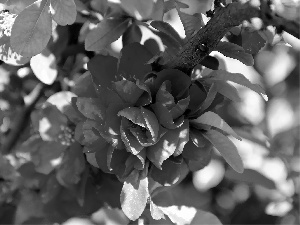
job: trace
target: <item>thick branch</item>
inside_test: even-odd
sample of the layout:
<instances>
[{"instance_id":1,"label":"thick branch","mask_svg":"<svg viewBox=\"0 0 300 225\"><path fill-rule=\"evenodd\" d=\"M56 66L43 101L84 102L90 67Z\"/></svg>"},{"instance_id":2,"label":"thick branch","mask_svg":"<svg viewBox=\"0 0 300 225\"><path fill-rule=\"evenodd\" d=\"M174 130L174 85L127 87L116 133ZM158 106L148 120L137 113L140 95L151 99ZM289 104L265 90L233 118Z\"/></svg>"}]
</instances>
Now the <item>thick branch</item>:
<instances>
[{"instance_id":1,"label":"thick branch","mask_svg":"<svg viewBox=\"0 0 300 225\"><path fill-rule=\"evenodd\" d=\"M300 26L295 22L286 20L275 15L270 12L268 7L262 6L261 9L252 5L248 2L246 3L233 3L229 4L225 7L220 7L216 8L214 16L209 21L206 26L199 30L183 47L179 52L167 65L167 67L176 68L186 72L190 71L198 64L212 51L213 51L219 42L230 29L243 23L244 19L250 21L251 18L258 17L262 19L265 25L274 25L299 38L299 32Z\"/></svg>"}]
</instances>

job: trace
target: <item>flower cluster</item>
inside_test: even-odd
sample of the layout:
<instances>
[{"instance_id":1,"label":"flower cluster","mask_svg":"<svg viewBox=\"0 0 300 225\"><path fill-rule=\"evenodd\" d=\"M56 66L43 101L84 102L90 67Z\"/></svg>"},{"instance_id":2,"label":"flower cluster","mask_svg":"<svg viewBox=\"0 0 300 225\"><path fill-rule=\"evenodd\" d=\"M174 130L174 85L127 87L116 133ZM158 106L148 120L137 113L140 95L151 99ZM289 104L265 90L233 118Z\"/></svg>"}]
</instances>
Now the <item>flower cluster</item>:
<instances>
[{"instance_id":1,"label":"flower cluster","mask_svg":"<svg viewBox=\"0 0 300 225\"><path fill-rule=\"evenodd\" d=\"M200 87L191 83L191 78L181 71L174 69L166 69L156 73L151 72L145 62L137 63L136 68L127 68L125 62L134 51L147 51L140 44L132 44L130 49L123 49L122 56L119 62L111 56L97 56L89 62L88 67L90 71L83 75L77 83L74 92L79 96L73 99L73 103L80 113L82 117L75 130L75 139L84 146L84 150L90 163L100 168L105 172L116 174L121 181L126 181L132 174L136 174L136 181L141 176L148 176L162 185L171 185L184 178L189 169L198 170L204 167L209 162L212 145L202 134L201 129L189 121L189 116L199 108L207 95Z\"/></svg>"}]
</instances>

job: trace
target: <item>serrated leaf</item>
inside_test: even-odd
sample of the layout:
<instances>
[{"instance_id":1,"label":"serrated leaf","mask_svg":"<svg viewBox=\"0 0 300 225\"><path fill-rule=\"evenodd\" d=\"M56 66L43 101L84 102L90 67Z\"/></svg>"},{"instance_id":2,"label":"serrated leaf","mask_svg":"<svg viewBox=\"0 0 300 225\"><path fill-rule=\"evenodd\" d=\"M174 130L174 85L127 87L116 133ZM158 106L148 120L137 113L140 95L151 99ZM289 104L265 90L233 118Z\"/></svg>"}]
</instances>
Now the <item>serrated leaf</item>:
<instances>
[{"instance_id":1,"label":"serrated leaf","mask_svg":"<svg viewBox=\"0 0 300 225\"><path fill-rule=\"evenodd\" d=\"M177 32L169 23L162 21L152 21L150 24L151 26L159 31L160 31L166 34L177 41L180 45L183 45L183 41Z\"/></svg>"},{"instance_id":2,"label":"serrated leaf","mask_svg":"<svg viewBox=\"0 0 300 225\"><path fill-rule=\"evenodd\" d=\"M255 55L256 54L265 46L266 42L266 40L260 35L258 31L250 32L244 31L242 34L242 45L245 50L247 53Z\"/></svg>"},{"instance_id":3,"label":"serrated leaf","mask_svg":"<svg viewBox=\"0 0 300 225\"><path fill-rule=\"evenodd\" d=\"M39 53L45 48L51 36L52 32L52 19L50 13L49 6L50 0L38 0L24 9L17 17L12 27L10 43L13 50L25 57L30 57Z\"/></svg>"},{"instance_id":4,"label":"serrated leaf","mask_svg":"<svg viewBox=\"0 0 300 225\"><path fill-rule=\"evenodd\" d=\"M176 3L176 8L179 16L184 28L185 32L185 34L188 40L203 26L204 26L204 21L203 23L202 16L201 18L191 15L188 14L181 11L177 5ZM199 15L201 16L201 14Z\"/></svg>"},{"instance_id":5,"label":"serrated leaf","mask_svg":"<svg viewBox=\"0 0 300 225\"><path fill-rule=\"evenodd\" d=\"M152 12L153 7L154 3L153 0L121 0L121 5L124 10L130 15L136 18L137 20L148 19Z\"/></svg>"},{"instance_id":6,"label":"serrated leaf","mask_svg":"<svg viewBox=\"0 0 300 225\"><path fill-rule=\"evenodd\" d=\"M132 43L136 42L140 43L142 38L142 34L141 30L137 24L135 23L133 23L127 28L122 37L122 42L124 47L125 46Z\"/></svg>"},{"instance_id":7,"label":"serrated leaf","mask_svg":"<svg viewBox=\"0 0 300 225\"><path fill-rule=\"evenodd\" d=\"M144 210L146 206L148 197L149 197L148 184L148 180L147 176L146 176L139 178L139 173L134 170L130 176L125 180L121 193L120 200L122 209L126 216L131 220L136 220L140 217ZM132 184L131 179L137 180L137 185Z\"/></svg>"},{"instance_id":8,"label":"serrated leaf","mask_svg":"<svg viewBox=\"0 0 300 225\"><path fill-rule=\"evenodd\" d=\"M203 114L199 117L197 119L193 120L192 121L203 124L209 125L217 128L220 129L236 138L236 139L241 140L242 140L234 131L220 116L213 112L209 111Z\"/></svg>"},{"instance_id":9,"label":"serrated leaf","mask_svg":"<svg viewBox=\"0 0 300 225\"><path fill-rule=\"evenodd\" d=\"M133 77L134 77L139 80L144 80L144 76L148 73L152 71L151 66L146 64L152 57L152 54L147 50L145 46L144 46L139 43L131 43L133 44L126 45L121 51L121 57L119 61L118 72L116 73L124 77L129 80ZM132 62L134 62L134 66L132 66Z\"/></svg>"},{"instance_id":10,"label":"serrated leaf","mask_svg":"<svg viewBox=\"0 0 300 225\"><path fill-rule=\"evenodd\" d=\"M221 40L215 49L217 51L228 57L239 60L240 61L246 65L249 66L253 66L254 64L254 60L251 54L246 53L243 47L240 46L233 43L227 42L223 42Z\"/></svg>"},{"instance_id":11,"label":"serrated leaf","mask_svg":"<svg viewBox=\"0 0 300 225\"><path fill-rule=\"evenodd\" d=\"M233 169L239 173L243 173L244 169L243 162L240 156L236 147L231 140L222 134L217 131L213 130L210 130L205 133L203 133L204 137L211 142L214 146L219 152L225 160Z\"/></svg>"},{"instance_id":12,"label":"serrated leaf","mask_svg":"<svg viewBox=\"0 0 300 225\"><path fill-rule=\"evenodd\" d=\"M36 77L42 82L48 85L51 85L56 79L58 73L57 69L56 60L55 56L47 49L44 49L41 53L31 58L30 63L31 68Z\"/></svg>"},{"instance_id":13,"label":"serrated leaf","mask_svg":"<svg viewBox=\"0 0 300 225\"><path fill-rule=\"evenodd\" d=\"M85 49L88 51L100 51L110 44L115 41L124 33L127 28L129 21L129 19L103 19L97 26L94 30L93 30L86 36L85 43Z\"/></svg>"},{"instance_id":14,"label":"serrated leaf","mask_svg":"<svg viewBox=\"0 0 300 225\"><path fill-rule=\"evenodd\" d=\"M98 86L100 86L104 88L110 88L112 84L113 80L114 82L117 70L117 60L115 57L109 56L98 55L94 57L87 63L87 66L93 78L94 83Z\"/></svg>"},{"instance_id":15,"label":"serrated leaf","mask_svg":"<svg viewBox=\"0 0 300 225\"><path fill-rule=\"evenodd\" d=\"M243 75L239 73L231 73L224 70L219 70L211 72L208 76L210 80L219 80L230 81L239 84L248 88L262 96L267 102L267 97L264 90L258 85L257 84L253 84Z\"/></svg>"},{"instance_id":16,"label":"serrated leaf","mask_svg":"<svg viewBox=\"0 0 300 225\"><path fill-rule=\"evenodd\" d=\"M76 6L76 5L74 2L74 0L51 0L51 12L53 20L58 24L62 26L69 25L73 24L75 22L77 13Z\"/></svg>"}]
</instances>

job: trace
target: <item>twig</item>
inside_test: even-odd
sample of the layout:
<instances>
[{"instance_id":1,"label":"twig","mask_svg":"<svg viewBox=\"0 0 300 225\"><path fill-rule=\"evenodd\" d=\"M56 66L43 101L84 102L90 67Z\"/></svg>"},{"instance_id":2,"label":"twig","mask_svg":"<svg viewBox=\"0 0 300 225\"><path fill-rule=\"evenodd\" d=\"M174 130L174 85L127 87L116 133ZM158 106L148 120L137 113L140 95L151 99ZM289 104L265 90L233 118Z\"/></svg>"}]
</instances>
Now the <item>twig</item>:
<instances>
[{"instance_id":1,"label":"twig","mask_svg":"<svg viewBox=\"0 0 300 225\"><path fill-rule=\"evenodd\" d=\"M280 28L298 38L300 35L300 27L298 23L284 19L271 12L264 2L264 0L260 8L251 4L250 2L244 3L240 3L238 2L229 4L225 7L217 7L213 16L206 25L201 29L186 43L175 57L167 63L166 67L172 68L176 68L188 73L208 55L212 51L213 51L219 42L230 29L241 24L246 20L250 21L252 18L257 17L262 19L265 25L272 25Z\"/></svg>"},{"instance_id":2,"label":"twig","mask_svg":"<svg viewBox=\"0 0 300 225\"><path fill-rule=\"evenodd\" d=\"M17 142L24 129L26 128L26 125L30 118L30 115L36 104L42 95L44 91L45 87L45 85L41 83L39 83L32 91L29 96L29 97L25 103L25 107L21 111L14 122L12 128L10 132L2 144L1 149L2 154L9 154Z\"/></svg>"}]
</instances>

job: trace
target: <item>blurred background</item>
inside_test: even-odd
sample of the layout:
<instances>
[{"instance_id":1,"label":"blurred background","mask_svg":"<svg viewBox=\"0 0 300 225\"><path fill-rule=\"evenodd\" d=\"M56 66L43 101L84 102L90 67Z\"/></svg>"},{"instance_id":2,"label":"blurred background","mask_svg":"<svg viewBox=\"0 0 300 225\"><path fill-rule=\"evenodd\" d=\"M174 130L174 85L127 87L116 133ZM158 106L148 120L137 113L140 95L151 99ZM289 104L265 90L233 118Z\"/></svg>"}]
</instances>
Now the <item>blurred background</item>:
<instances>
[{"instance_id":1,"label":"blurred background","mask_svg":"<svg viewBox=\"0 0 300 225\"><path fill-rule=\"evenodd\" d=\"M211 54L219 59L221 69L244 74L252 82L261 85L267 93L268 101L266 101L254 92L241 86L236 86L242 98L240 103L227 102L218 112L223 119L243 138L242 142L233 139L244 162L245 170L244 174L239 174L230 169L223 159L216 153L209 165L202 170L189 174L181 183L169 191L170 196L175 203L196 207L211 212L217 216L223 224L299 224L300 156L300 142L299 131L300 125L299 84L300 41L286 33L276 34L274 29L268 28L266 35L266 46L255 56L255 67L248 67L237 60L228 58L217 52ZM34 76L29 65L18 67L0 64L0 140L8 131L19 110L23 107L23 96L29 94L39 81ZM11 219L10 212L14 210L10 204L4 204L11 195L12 187L3 180L9 180L7 168L4 161L0 161L0 223L9 223ZM290 19L299 21L299 1L275 1L278 13ZM83 54L77 54L76 58L68 58L64 61L63 68L72 71L75 78L84 69L86 69L87 56ZM191 8L182 10L188 14L203 13L210 9L211 1L193 0L184 0ZM69 220L64 224L102 224L105 212L101 210L90 218L81 219L75 218ZM185 37L183 27L176 11L172 10L165 15L165 21L169 22L177 31L181 37ZM60 78L44 95L49 96L62 89L63 85L73 81L66 78ZM145 28L141 27L143 35L142 44L150 38L157 41L160 49L164 48L158 37ZM122 46L122 37L111 45L110 53L117 55ZM106 220L113 224L121 223L119 216L106 214ZM240 44L243 37L239 35L228 35L228 39L233 43ZM32 215L21 207L19 214L21 221L28 217L27 213Z\"/></svg>"}]
</instances>

